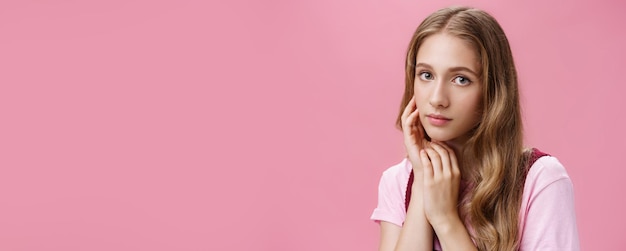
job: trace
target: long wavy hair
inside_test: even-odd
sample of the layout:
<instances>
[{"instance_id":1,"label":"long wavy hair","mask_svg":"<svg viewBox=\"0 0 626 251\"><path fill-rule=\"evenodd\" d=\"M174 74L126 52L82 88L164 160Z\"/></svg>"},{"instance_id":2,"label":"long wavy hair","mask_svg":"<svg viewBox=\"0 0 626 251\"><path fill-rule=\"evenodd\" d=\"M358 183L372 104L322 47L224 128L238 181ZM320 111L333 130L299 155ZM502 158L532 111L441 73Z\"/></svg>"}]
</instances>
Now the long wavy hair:
<instances>
[{"instance_id":1,"label":"long wavy hair","mask_svg":"<svg viewBox=\"0 0 626 251\"><path fill-rule=\"evenodd\" d=\"M479 124L472 131L472 135L463 148L461 155L463 180L468 182L470 189L460 195L459 212L464 221L472 227L471 235L480 250L518 250L520 240L519 215L528 159L528 155L523 146L522 123L520 107L517 74L509 43L502 28L492 16L482 10L465 7L450 7L438 11L430 15L419 25L412 38L407 51L406 64L405 90L396 124L401 129L401 113L414 94L415 63L418 50L425 38L438 33L446 33L457 37L467 42L475 49L481 64L482 99Z\"/></svg>"}]
</instances>

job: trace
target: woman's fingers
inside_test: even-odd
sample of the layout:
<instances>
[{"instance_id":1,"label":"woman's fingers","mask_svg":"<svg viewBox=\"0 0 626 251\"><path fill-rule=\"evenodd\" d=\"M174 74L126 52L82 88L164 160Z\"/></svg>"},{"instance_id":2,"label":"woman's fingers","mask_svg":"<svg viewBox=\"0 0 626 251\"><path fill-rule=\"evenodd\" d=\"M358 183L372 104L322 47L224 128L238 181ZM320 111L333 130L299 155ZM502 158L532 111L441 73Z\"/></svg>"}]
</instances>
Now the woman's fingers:
<instances>
[{"instance_id":1,"label":"woman's fingers","mask_svg":"<svg viewBox=\"0 0 626 251\"><path fill-rule=\"evenodd\" d=\"M421 139L417 133L416 118L419 113L416 106L415 98L413 96L405 108L401 116L402 128L404 139L405 146L408 157L412 164L415 170L421 172L422 168L420 164L420 145L419 143Z\"/></svg>"},{"instance_id":2,"label":"woman's fingers","mask_svg":"<svg viewBox=\"0 0 626 251\"><path fill-rule=\"evenodd\" d=\"M403 128L405 125L407 120L405 119L409 116L413 110L414 104L414 96L409 102L405 108L404 109L403 113L401 117Z\"/></svg>"},{"instance_id":3,"label":"woman's fingers","mask_svg":"<svg viewBox=\"0 0 626 251\"><path fill-rule=\"evenodd\" d=\"M413 130L412 121L409 119L410 115L414 113L416 109L414 99L413 97L409 102L405 108L401 117L402 126L402 130L405 137L405 141L411 139L412 132Z\"/></svg>"},{"instance_id":4,"label":"woman's fingers","mask_svg":"<svg viewBox=\"0 0 626 251\"><path fill-rule=\"evenodd\" d=\"M433 174L433 170L431 162L428 157L428 156L427 152L423 149L419 152L420 156L420 159L422 164L424 176L424 178L428 180L431 179L432 179Z\"/></svg>"},{"instance_id":5,"label":"woman's fingers","mask_svg":"<svg viewBox=\"0 0 626 251\"><path fill-rule=\"evenodd\" d=\"M458 170L456 158L452 149L442 142L433 141L425 143L424 149L420 152L422 160L424 173L424 207L426 218L433 227L440 226L450 219L450 216L458 215L458 200L460 175L455 175L455 169Z\"/></svg>"},{"instance_id":6,"label":"woman's fingers","mask_svg":"<svg viewBox=\"0 0 626 251\"><path fill-rule=\"evenodd\" d=\"M429 146L425 146L424 149L430 161L432 167L433 177L434 179L438 179L441 176L442 172L442 165L441 158L437 152L431 148L430 143Z\"/></svg>"},{"instance_id":7,"label":"woman's fingers","mask_svg":"<svg viewBox=\"0 0 626 251\"><path fill-rule=\"evenodd\" d=\"M456 176L460 176L460 171L455 153L453 149L452 149L444 143L439 143L439 146L443 148L447 151L450 164L450 168L451 174Z\"/></svg>"},{"instance_id":8,"label":"woman's fingers","mask_svg":"<svg viewBox=\"0 0 626 251\"><path fill-rule=\"evenodd\" d=\"M419 143L421 138L419 133L416 119L418 118L419 112L416 106L414 98L412 98L409 102L405 108L401 118L402 120L402 129L405 140L405 142L408 152L412 148L417 151L413 154L416 158L421 145Z\"/></svg>"},{"instance_id":9,"label":"woman's fingers","mask_svg":"<svg viewBox=\"0 0 626 251\"><path fill-rule=\"evenodd\" d=\"M421 150L426 144L423 142L428 142L425 138L424 134L424 130L422 124L419 120L419 116L418 115L416 125L417 123L417 129L416 127L418 138L418 143L417 143Z\"/></svg>"},{"instance_id":10,"label":"woman's fingers","mask_svg":"<svg viewBox=\"0 0 626 251\"><path fill-rule=\"evenodd\" d=\"M407 130L408 128L411 132L411 136L412 134L414 138L415 136L415 143L418 143L419 141L418 136L419 138L419 133L416 119L418 118L419 112L416 108L407 118Z\"/></svg>"},{"instance_id":11,"label":"woman's fingers","mask_svg":"<svg viewBox=\"0 0 626 251\"><path fill-rule=\"evenodd\" d=\"M441 174L445 177L451 177L453 171L452 170L452 165L451 160L449 156L450 154L449 150L444 147L443 148L443 143L433 141L431 144L432 149L436 151L439 155L441 159Z\"/></svg>"},{"instance_id":12,"label":"woman's fingers","mask_svg":"<svg viewBox=\"0 0 626 251\"><path fill-rule=\"evenodd\" d=\"M420 146L422 149L429 145L430 143L429 141L422 137L421 143Z\"/></svg>"}]
</instances>

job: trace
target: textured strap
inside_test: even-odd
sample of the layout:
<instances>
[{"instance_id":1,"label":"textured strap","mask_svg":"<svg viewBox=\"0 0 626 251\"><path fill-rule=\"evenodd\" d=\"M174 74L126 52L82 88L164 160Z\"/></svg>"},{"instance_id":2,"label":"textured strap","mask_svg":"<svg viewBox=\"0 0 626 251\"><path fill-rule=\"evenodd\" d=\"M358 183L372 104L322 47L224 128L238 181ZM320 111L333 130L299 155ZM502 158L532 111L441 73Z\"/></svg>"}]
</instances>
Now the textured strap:
<instances>
[{"instance_id":1,"label":"textured strap","mask_svg":"<svg viewBox=\"0 0 626 251\"><path fill-rule=\"evenodd\" d=\"M532 148L532 151L531 156L529 161L529 165L527 167L527 172L533 164L540 158L544 156L549 156L549 154L542 152L536 148Z\"/></svg>"},{"instance_id":2,"label":"textured strap","mask_svg":"<svg viewBox=\"0 0 626 251\"><path fill-rule=\"evenodd\" d=\"M412 185L414 181L414 175L413 168L410 173L410 174L406 190L405 203L405 209L408 213L408 209L411 196L412 189Z\"/></svg>"}]
</instances>

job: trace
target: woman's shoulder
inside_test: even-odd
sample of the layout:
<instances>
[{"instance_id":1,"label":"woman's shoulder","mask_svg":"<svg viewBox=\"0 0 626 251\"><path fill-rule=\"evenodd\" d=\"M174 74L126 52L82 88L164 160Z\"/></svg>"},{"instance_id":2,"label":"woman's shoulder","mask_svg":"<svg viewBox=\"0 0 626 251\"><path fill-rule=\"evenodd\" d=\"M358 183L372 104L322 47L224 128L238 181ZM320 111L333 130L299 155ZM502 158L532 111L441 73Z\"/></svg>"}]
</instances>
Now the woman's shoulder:
<instances>
[{"instance_id":1,"label":"woman's shoulder","mask_svg":"<svg viewBox=\"0 0 626 251\"><path fill-rule=\"evenodd\" d=\"M389 167L383 171L381 179L381 183L384 183L388 185L404 185L405 188L408 181L412 167L410 162L406 157L399 162Z\"/></svg>"},{"instance_id":2,"label":"woman's shoulder","mask_svg":"<svg viewBox=\"0 0 626 251\"><path fill-rule=\"evenodd\" d=\"M522 232L521 249L528 250L544 249L548 248L566 250L578 250L578 236L576 226L576 220L574 198L574 188L571 180L565 168L559 160L554 156L546 155L537 159L532 165L528 173L524 189L520 213L520 228Z\"/></svg>"},{"instance_id":3,"label":"woman's shoulder","mask_svg":"<svg viewBox=\"0 0 626 251\"><path fill-rule=\"evenodd\" d=\"M384 171L383 170L383 175L393 176L405 173L409 174L411 170L412 167L410 162L407 158L403 158L401 161L389 167Z\"/></svg>"},{"instance_id":4,"label":"woman's shoulder","mask_svg":"<svg viewBox=\"0 0 626 251\"><path fill-rule=\"evenodd\" d=\"M562 181L558 183L567 183L571 186L571 180L568 174L566 169L556 156L549 155L545 155L538 158L531 166L526 177L525 190L531 189L537 192L559 181Z\"/></svg>"},{"instance_id":5,"label":"woman's shoulder","mask_svg":"<svg viewBox=\"0 0 626 251\"><path fill-rule=\"evenodd\" d=\"M378 189L378 205L372 214L371 219L377 221L387 221L401 227L405 217L405 203L406 189L411 168L410 162L406 158L401 161L389 167L383 172Z\"/></svg>"}]
</instances>

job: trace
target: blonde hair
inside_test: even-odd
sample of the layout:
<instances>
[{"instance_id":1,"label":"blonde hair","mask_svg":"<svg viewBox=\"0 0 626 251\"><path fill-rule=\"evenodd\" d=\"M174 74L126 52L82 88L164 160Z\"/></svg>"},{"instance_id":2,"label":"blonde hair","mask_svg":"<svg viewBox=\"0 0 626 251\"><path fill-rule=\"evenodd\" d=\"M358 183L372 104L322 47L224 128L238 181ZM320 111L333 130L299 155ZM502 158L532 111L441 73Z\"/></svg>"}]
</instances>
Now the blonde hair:
<instances>
[{"instance_id":1,"label":"blonde hair","mask_svg":"<svg viewBox=\"0 0 626 251\"><path fill-rule=\"evenodd\" d=\"M509 44L504 32L495 19L484 11L466 7L450 7L438 11L430 15L419 25L412 38L407 52L406 65L405 89L396 126L401 129L401 113L414 94L415 62L418 50L425 38L438 33L446 33L457 37L469 43L475 50L480 60L482 85L481 118L479 123L474 129L461 154L463 179L470 183L471 189L461 195L460 214L474 230L470 232L479 250L518 250L520 241L519 216L523 187L526 175L525 167L529 157L524 153L521 115L519 99L517 74Z\"/></svg>"}]
</instances>

